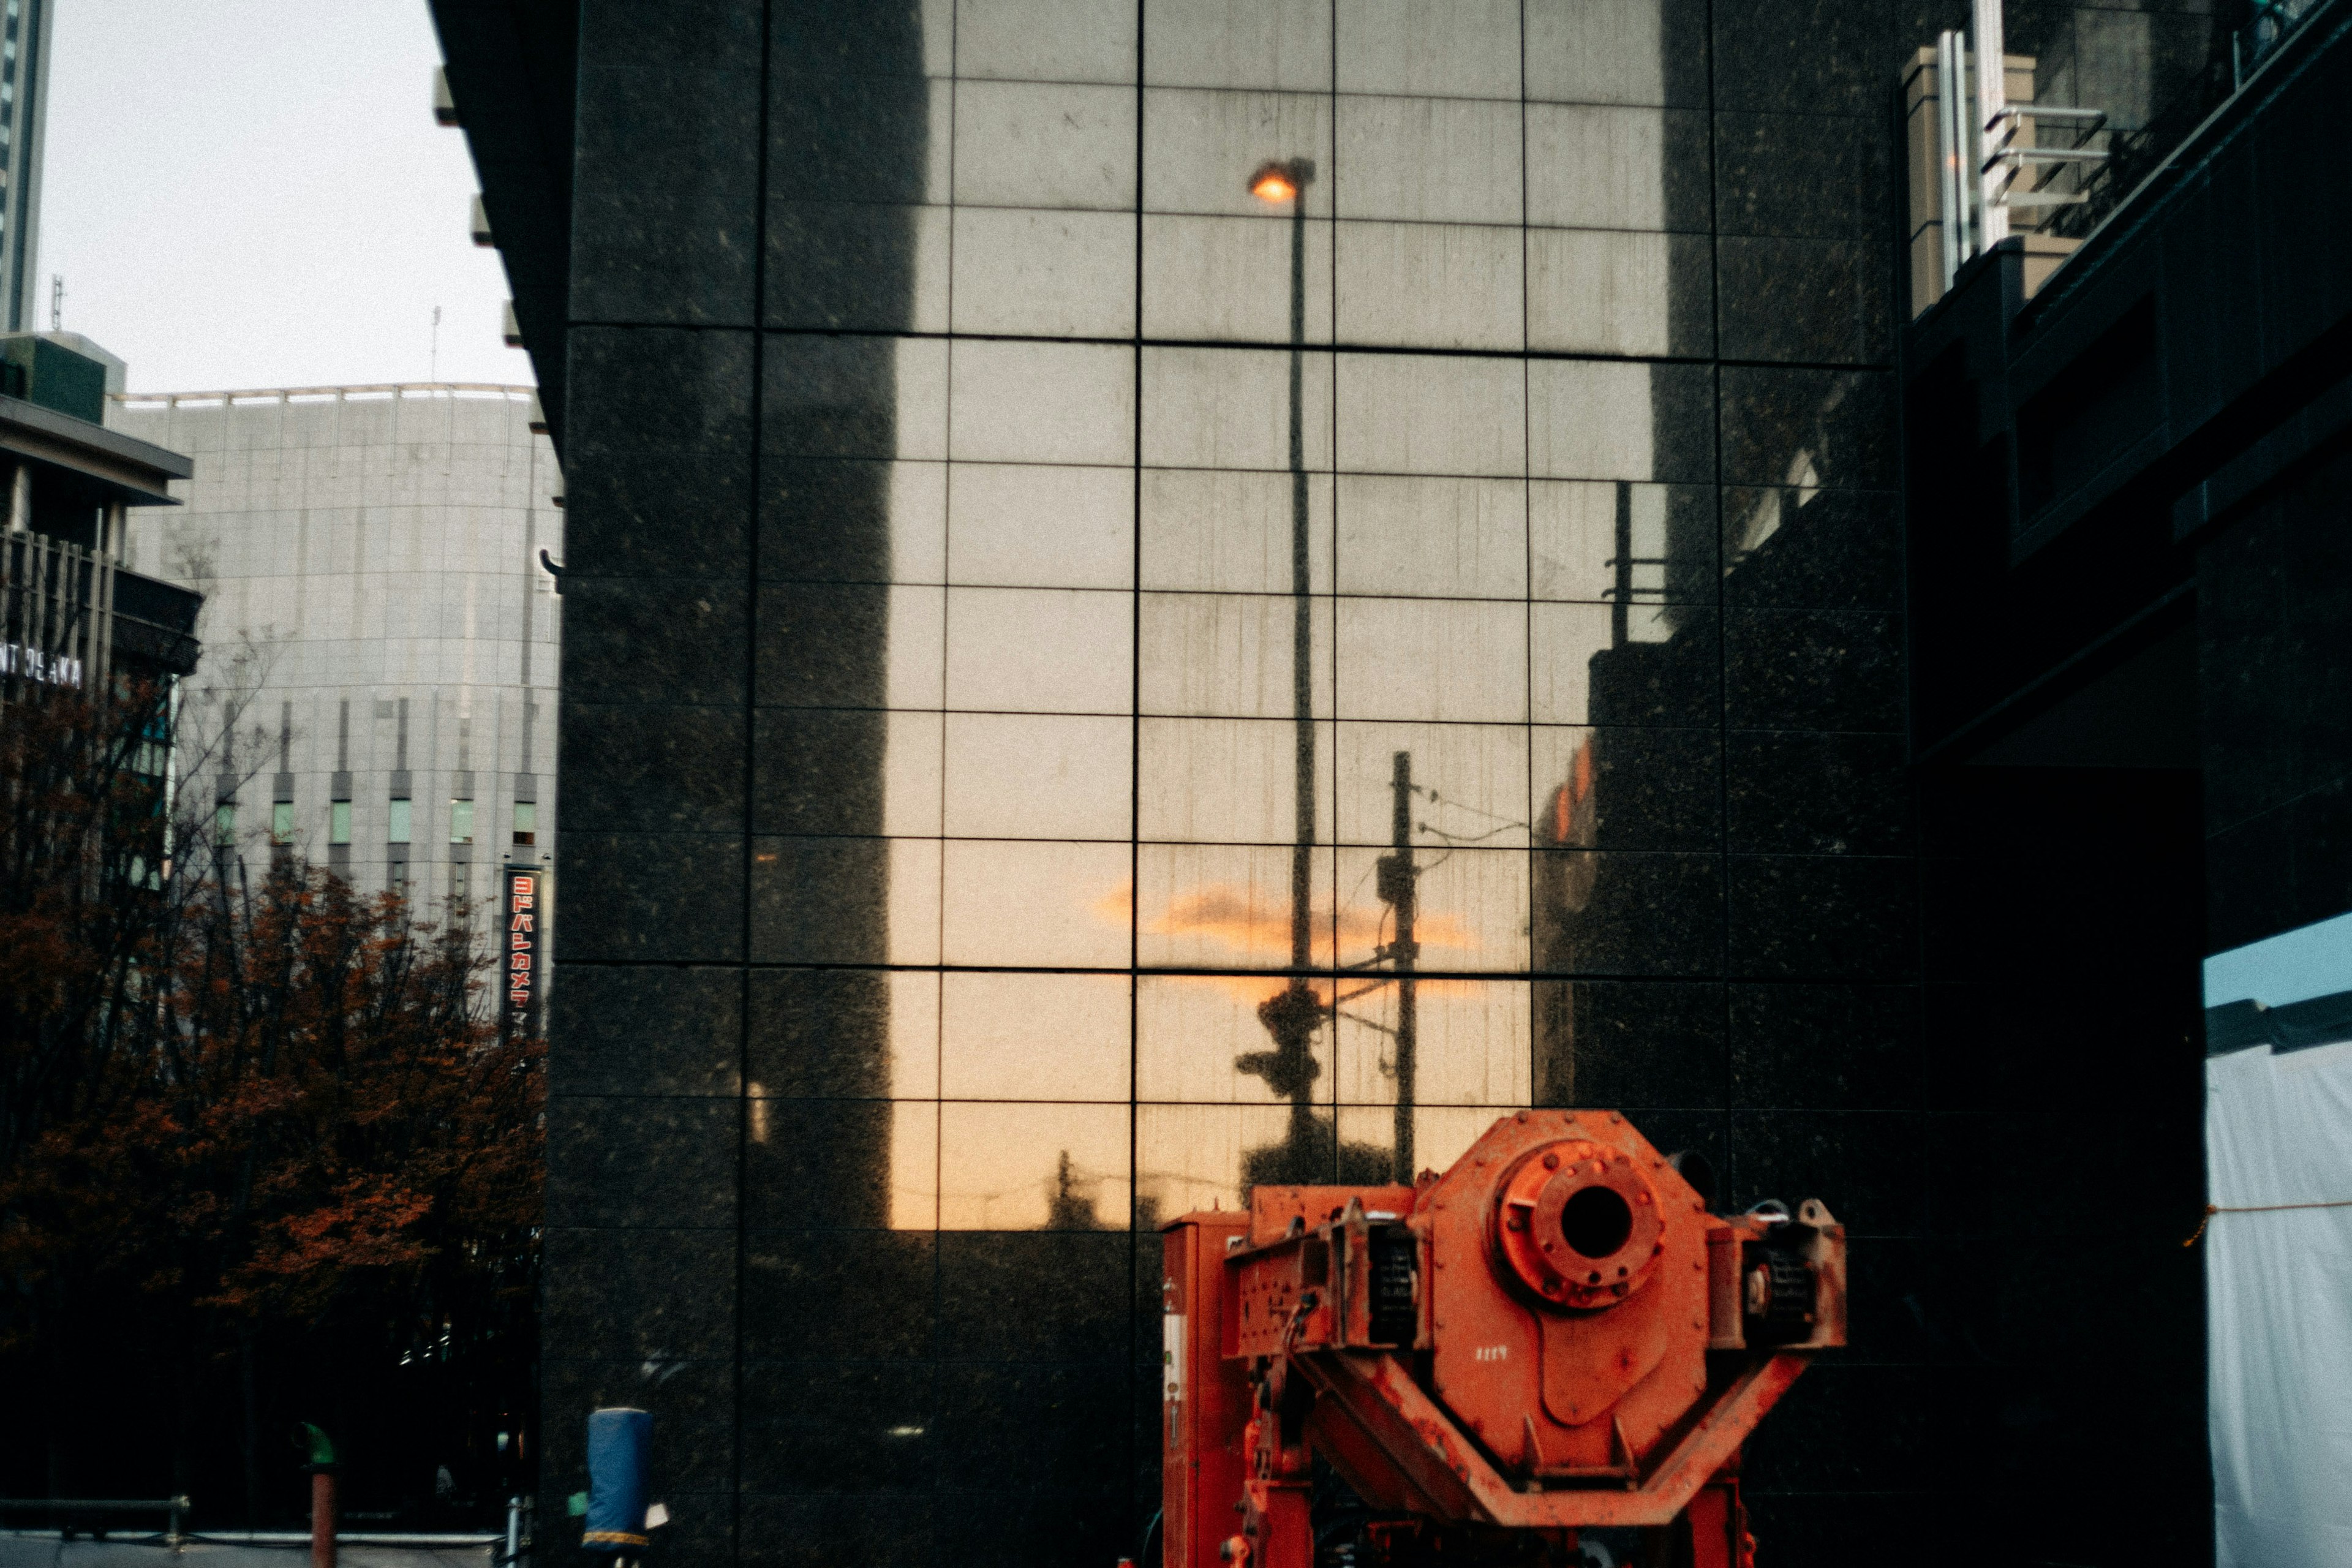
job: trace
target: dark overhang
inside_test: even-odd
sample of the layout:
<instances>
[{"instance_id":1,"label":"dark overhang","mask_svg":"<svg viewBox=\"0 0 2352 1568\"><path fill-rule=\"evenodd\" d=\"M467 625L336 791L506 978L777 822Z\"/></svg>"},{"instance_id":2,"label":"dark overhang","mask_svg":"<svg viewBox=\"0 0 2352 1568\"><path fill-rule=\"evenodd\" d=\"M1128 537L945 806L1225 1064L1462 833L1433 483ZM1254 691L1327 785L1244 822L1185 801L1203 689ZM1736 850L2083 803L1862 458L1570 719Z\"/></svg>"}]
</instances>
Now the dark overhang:
<instances>
[{"instance_id":1,"label":"dark overhang","mask_svg":"<svg viewBox=\"0 0 2352 1568\"><path fill-rule=\"evenodd\" d=\"M523 345L530 354L551 441L562 450L578 15L578 0L428 0L446 64L446 79L456 118L467 138L480 184L482 203L506 270Z\"/></svg>"},{"instance_id":2,"label":"dark overhang","mask_svg":"<svg viewBox=\"0 0 2352 1568\"><path fill-rule=\"evenodd\" d=\"M169 492L169 481L192 477L192 459L157 446L18 398L0 395L0 451L77 478L94 501L138 506L179 505Z\"/></svg>"}]
</instances>

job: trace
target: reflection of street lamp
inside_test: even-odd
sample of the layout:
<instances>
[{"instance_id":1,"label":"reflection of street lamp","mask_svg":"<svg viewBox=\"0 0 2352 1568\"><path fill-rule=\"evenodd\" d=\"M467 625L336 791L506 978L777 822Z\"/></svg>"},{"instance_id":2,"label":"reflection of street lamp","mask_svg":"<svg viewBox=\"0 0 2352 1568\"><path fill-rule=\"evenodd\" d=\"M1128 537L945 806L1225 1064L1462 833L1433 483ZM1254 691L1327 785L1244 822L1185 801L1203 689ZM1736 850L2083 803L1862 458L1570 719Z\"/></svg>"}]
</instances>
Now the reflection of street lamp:
<instances>
[{"instance_id":1,"label":"reflection of street lamp","mask_svg":"<svg viewBox=\"0 0 2352 1568\"><path fill-rule=\"evenodd\" d=\"M1310 159L1265 162L1250 175L1247 189L1262 201L1291 205L1289 416L1289 465L1292 480L1292 595L1294 601L1294 709L1296 727L1296 823L1292 866L1290 984L1259 1007L1259 1016L1275 1041L1273 1052L1244 1055L1236 1066L1264 1078L1274 1093L1288 1095L1292 1106L1289 1144L1296 1157L1316 1147L1311 1086L1319 1070L1312 1059L1311 1043L1325 1011L1304 973L1312 963L1311 921L1312 849L1314 843L1316 751L1312 691L1312 638L1307 479L1304 462L1303 352L1305 331L1304 204L1316 167ZM1292 1172L1291 1180L1307 1179L1307 1172Z\"/></svg>"}]
</instances>

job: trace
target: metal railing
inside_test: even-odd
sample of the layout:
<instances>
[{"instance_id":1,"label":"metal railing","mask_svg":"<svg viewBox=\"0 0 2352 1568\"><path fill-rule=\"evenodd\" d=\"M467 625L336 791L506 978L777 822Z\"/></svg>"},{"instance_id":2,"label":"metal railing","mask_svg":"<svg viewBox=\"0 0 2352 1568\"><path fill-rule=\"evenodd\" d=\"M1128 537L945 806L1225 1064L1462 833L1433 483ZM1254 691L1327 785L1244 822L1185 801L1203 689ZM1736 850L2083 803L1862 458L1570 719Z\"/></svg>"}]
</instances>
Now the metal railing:
<instances>
[{"instance_id":1,"label":"metal railing","mask_svg":"<svg viewBox=\"0 0 2352 1568\"><path fill-rule=\"evenodd\" d=\"M521 384L429 382L156 393L108 393L108 402L126 408L200 407L275 404L311 404L441 398L491 401L530 402L536 389Z\"/></svg>"},{"instance_id":2,"label":"metal railing","mask_svg":"<svg viewBox=\"0 0 2352 1568\"><path fill-rule=\"evenodd\" d=\"M79 1531L97 1535L106 1533L105 1527L89 1522L110 1515L164 1514L168 1520L163 1540L175 1546L186 1539L182 1527L192 1502L185 1494L160 1500L82 1499L0 1499L0 1516L15 1513L40 1513L63 1520L59 1528L62 1539L70 1539Z\"/></svg>"}]
</instances>

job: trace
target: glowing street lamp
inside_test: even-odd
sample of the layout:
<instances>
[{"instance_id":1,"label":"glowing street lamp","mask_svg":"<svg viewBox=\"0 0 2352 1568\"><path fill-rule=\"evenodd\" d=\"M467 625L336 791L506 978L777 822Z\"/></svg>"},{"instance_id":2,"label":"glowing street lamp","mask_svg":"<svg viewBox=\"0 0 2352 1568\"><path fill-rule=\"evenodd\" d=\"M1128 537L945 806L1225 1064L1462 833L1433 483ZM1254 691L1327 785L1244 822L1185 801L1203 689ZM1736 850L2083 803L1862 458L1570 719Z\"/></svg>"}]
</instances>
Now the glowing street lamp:
<instances>
[{"instance_id":1,"label":"glowing street lamp","mask_svg":"<svg viewBox=\"0 0 2352 1568\"><path fill-rule=\"evenodd\" d=\"M1251 176L1248 186L1251 194L1270 204L1278 205L1298 200L1315 174L1315 165L1311 160L1270 161L1261 165Z\"/></svg>"}]
</instances>

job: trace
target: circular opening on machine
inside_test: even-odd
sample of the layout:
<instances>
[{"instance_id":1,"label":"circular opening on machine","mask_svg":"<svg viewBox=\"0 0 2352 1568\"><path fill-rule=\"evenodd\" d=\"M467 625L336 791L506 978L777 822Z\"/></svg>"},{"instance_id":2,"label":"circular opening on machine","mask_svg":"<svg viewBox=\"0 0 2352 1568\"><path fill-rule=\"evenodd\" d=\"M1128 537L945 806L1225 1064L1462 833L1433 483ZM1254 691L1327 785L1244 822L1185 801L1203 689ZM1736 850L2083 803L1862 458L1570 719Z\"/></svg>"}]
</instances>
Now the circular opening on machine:
<instances>
[{"instance_id":1,"label":"circular opening on machine","mask_svg":"<svg viewBox=\"0 0 2352 1568\"><path fill-rule=\"evenodd\" d=\"M1570 1196L1561 1210L1560 1229L1569 1246L1580 1256L1594 1258L1609 1257L1618 1251L1630 1237L1633 1216L1630 1206L1622 1195L1607 1186L1585 1186Z\"/></svg>"}]
</instances>

